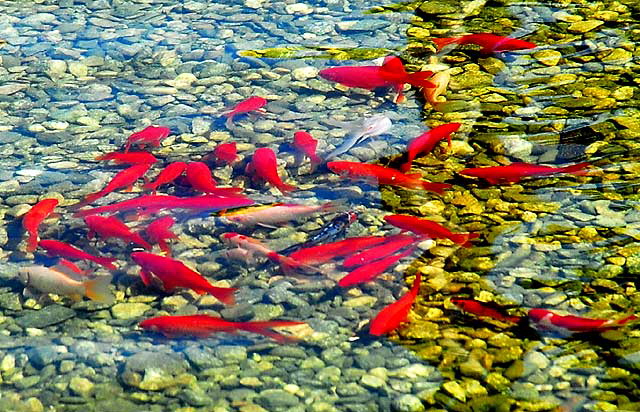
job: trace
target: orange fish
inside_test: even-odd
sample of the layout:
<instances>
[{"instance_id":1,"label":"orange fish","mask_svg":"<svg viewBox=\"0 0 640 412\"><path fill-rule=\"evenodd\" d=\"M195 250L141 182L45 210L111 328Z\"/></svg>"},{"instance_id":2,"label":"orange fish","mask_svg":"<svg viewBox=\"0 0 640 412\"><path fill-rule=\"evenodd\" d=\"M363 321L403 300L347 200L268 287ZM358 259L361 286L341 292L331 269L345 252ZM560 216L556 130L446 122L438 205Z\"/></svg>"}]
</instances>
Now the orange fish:
<instances>
[{"instance_id":1,"label":"orange fish","mask_svg":"<svg viewBox=\"0 0 640 412\"><path fill-rule=\"evenodd\" d=\"M398 254L387 256L363 265L352 271L339 280L338 285L341 287L349 287L357 284L369 282L374 279L379 275L383 273L404 257L408 256L414 252L415 248L411 247L403 252Z\"/></svg>"},{"instance_id":2,"label":"orange fish","mask_svg":"<svg viewBox=\"0 0 640 412\"><path fill-rule=\"evenodd\" d=\"M388 240L381 244L364 250L345 259L342 265L343 267L348 268L374 261L378 259L384 258L399 251L400 250L415 243L421 239L412 236L403 234L399 234L386 237Z\"/></svg>"},{"instance_id":3,"label":"orange fish","mask_svg":"<svg viewBox=\"0 0 640 412\"><path fill-rule=\"evenodd\" d=\"M407 215L389 215L384 218L386 222L399 228L405 231L410 231L418 235L433 239L437 239L446 238L463 247L472 247L470 240L478 238L480 234L474 233L453 233L443 226L436 222L429 220Z\"/></svg>"},{"instance_id":4,"label":"orange fish","mask_svg":"<svg viewBox=\"0 0 640 412\"><path fill-rule=\"evenodd\" d=\"M383 236L365 236L361 237L354 237L343 240L305 248L299 249L288 256L298 262L312 265L325 263L331 260L338 258L378 245L387 241L389 237Z\"/></svg>"},{"instance_id":5,"label":"orange fish","mask_svg":"<svg viewBox=\"0 0 640 412\"><path fill-rule=\"evenodd\" d=\"M499 309L490 304L471 299L451 298L451 302L462 309L464 311L479 316L489 317L500 321L514 323L519 323L523 317L519 316L513 316L505 314Z\"/></svg>"},{"instance_id":6,"label":"orange fish","mask_svg":"<svg viewBox=\"0 0 640 412\"><path fill-rule=\"evenodd\" d=\"M231 128L233 123L234 117L240 114L248 113L254 111L261 113L266 113L266 110L262 108L267 104L267 100L261 97L257 96L253 96L237 104L232 108L221 113L221 115L227 117L226 126L227 128Z\"/></svg>"},{"instance_id":7,"label":"orange fish","mask_svg":"<svg viewBox=\"0 0 640 412\"><path fill-rule=\"evenodd\" d=\"M255 180L265 180L277 188L283 193L287 193L294 190L298 190L296 186L285 184L278 174L276 156L274 151L269 148L259 148L254 153L250 162L246 167L245 172L253 175Z\"/></svg>"},{"instance_id":8,"label":"orange fish","mask_svg":"<svg viewBox=\"0 0 640 412\"><path fill-rule=\"evenodd\" d=\"M563 173L571 173L576 174L582 172L584 168L588 167L590 164L587 162L580 163L564 167L554 167L520 162L516 162L505 166L499 166L475 168L468 168L457 172L463 175L481 178L485 179L489 184L509 184L519 182L523 177L545 176Z\"/></svg>"},{"instance_id":9,"label":"orange fish","mask_svg":"<svg viewBox=\"0 0 640 412\"><path fill-rule=\"evenodd\" d=\"M160 141L166 138L170 133L170 129L166 127L151 125L140 131L132 134L126 140L124 153L127 153L132 145L160 147Z\"/></svg>"},{"instance_id":10,"label":"orange fish","mask_svg":"<svg viewBox=\"0 0 640 412\"><path fill-rule=\"evenodd\" d=\"M216 190L216 182L212 175L211 171L205 163L201 162L188 162L186 170L186 176L189 183L195 190L207 193L214 193Z\"/></svg>"},{"instance_id":11,"label":"orange fish","mask_svg":"<svg viewBox=\"0 0 640 412\"><path fill-rule=\"evenodd\" d=\"M74 205L72 208L75 209L82 207L99 199L118 189L130 187L140 178L146 173L151 166L148 162L144 164L139 164L131 166L128 168L117 173L109 183L101 190L95 193L87 195L84 200Z\"/></svg>"},{"instance_id":12,"label":"orange fish","mask_svg":"<svg viewBox=\"0 0 640 412\"><path fill-rule=\"evenodd\" d=\"M410 189L421 189L430 191L440 194L452 186L449 184L428 182L421 179L421 174L404 174L394 169L378 165L355 162L339 161L327 162L327 167L334 173L354 179L363 179L381 184L393 185L403 187Z\"/></svg>"},{"instance_id":13,"label":"orange fish","mask_svg":"<svg viewBox=\"0 0 640 412\"><path fill-rule=\"evenodd\" d=\"M298 340L295 338L287 336L271 330L272 328L301 325L305 322L285 321L267 321L237 322L227 321L221 318L208 315L187 315L185 316L161 316L148 319L140 322L139 326L144 329L161 333L167 337L192 336L204 338L208 337L214 333L221 332L233 333L240 330L261 334L282 343Z\"/></svg>"},{"instance_id":14,"label":"orange fish","mask_svg":"<svg viewBox=\"0 0 640 412\"><path fill-rule=\"evenodd\" d=\"M395 302L387 306L380 311L370 323L370 334L377 336L387 334L393 331L402 323L406 321L410 310L419 292L421 280L421 276L419 271L416 276L411 289L399 299Z\"/></svg>"},{"instance_id":15,"label":"orange fish","mask_svg":"<svg viewBox=\"0 0 640 412\"><path fill-rule=\"evenodd\" d=\"M40 240L38 244L41 248L45 249L49 256L55 256L77 260L89 260L111 270L115 270L116 268L113 262L117 260L116 258L100 257L94 256L79 249L73 246L60 241L52 240Z\"/></svg>"},{"instance_id":16,"label":"orange fish","mask_svg":"<svg viewBox=\"0 0 640 412\"><path fill-rule=\"evenodd\" d=\"M90 230L87 238L92 239L96 233L104 239L111 238L118 238L128 242L134 243L148 250L151 250L151 245L142 238L139 234L135 233L121 221L114 216L104 217L93 215L85 216L84 220Z\"/></svg>"},{"instance_id":17,"label":"orange fish","mask_svg":"<svg viewBox=\"0 0 640 412\"><path fill-rule=\"evenodd\" d=\"M407 160L408 161L399 167L402 172L407 172L411 167L413 161L418 155L430 153L439 142L444 139L448 140L449 149L451 146L451 134L458 130L461 125L460 123L449 123L447 124L440 125L426 132L412 140L408 145Z\"/></svg>"},{"instance_id":18,"label":"orange fish","mask_svg":"<svg viewBox=\"0 0 640 412\"><path fill-rule=\"evenodd\" d=\"M460 44L458 45L475 44L481 46L480 53L486 55L498 52L536 48L536 44L528 42L523 40L486 33L476 33L457 37L433 39L433 41L437 46L439 51L445 46L451 44Z\"/></svg>"},{"instance_id":19,"label":"orange fish","mask_svg":"<svg viewBox=\"0 0 640 412\"><path fill-rule=\"evenodd\" d=\"M37 247L39 238L38 235L38 229L41 223L48 217L52 215L59 202L57 199L51 198L41 200L37 203L28 211L22 216L22 226L28 234L27 246L26 250L29 252L33 252Z\"/></svg>"},{"instance_id":20,"label":"orange fish","mask_svg":"<svg viewBox=\"0 0 640 412\"><path fill-rule=\"evenodd\" d=\"M173 162L168 165L158 174L153 182L146 183L143 188L147 190L151 190L155 193L158 187L164 184L172 182L182 174L186 169L188 165L184 162Z\"/></svg>"},{"instance_id":21,"label":"orange fish","mask_svg":"<svg viewBox=\"0 0 640 412\"><path fill-rule=\"evenodd\" d=\"M233 288L217 287L210 284L202 275L188 267L180 261L146 252L133 252L130 257L142 268L140 275L141 279L146 286L152 285L154 277L160 280L165 291L170 292L177 288L185 288L194 290L198 294L203 294L208 293L215 297L225 304L234 304L234 293L237 289Z\"/></svg>"}]
</instances>

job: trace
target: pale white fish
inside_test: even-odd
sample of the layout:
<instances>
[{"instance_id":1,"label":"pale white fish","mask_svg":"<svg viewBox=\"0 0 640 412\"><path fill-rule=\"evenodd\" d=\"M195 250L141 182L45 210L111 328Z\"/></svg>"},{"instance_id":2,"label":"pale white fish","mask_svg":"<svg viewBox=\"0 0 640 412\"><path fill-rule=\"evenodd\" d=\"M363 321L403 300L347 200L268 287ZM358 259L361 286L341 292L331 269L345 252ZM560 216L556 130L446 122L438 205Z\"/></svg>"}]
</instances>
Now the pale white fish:
<instances>
[{"instance_id":1,"label":"pale white fish","mask_svg":"<svg viewBox=\"0 0 640 412\"><path fill-rule=\"evenodd\" d=\"M284 204L278 204L262 208L258 208L244 212L232 212L222 215L221 220L233 222L248 226L255 225L277 225L301 218L319 212L330 212L335 210L336 206L330 202L320 205Z\"/></svg>"},{"instance_id":2,"label":"pale white fish","mask_svg":"<svg viewBox=\"0 0 640 412\"><path fill-rule=\"evenodd\" d=\"M370 137L378 136L390 130L392 123L389 117L383 114L379 114L366 118L360 122L342 123L342 127L347 129L350 131L348 139L341 145L324 157L324 160L327 161L339 155L347 152L353 147ZM341 122L332 121L333 124L340 124Z\"/></svg>"},{"instance_id":3,"label":"pale white fish","mask_svg":"<svg viewBox=\"0 0 640 412\"><path fill-rule=\"evenodd\" d=\"M23 267L18 270L18 280L25 285L25 289L31 289L46 293L50 293L67 296L78 301L84 296L95 301L107 303L112 303L114 298L109 289L112 277L111 275L100 276L92 279L76 280L58 269L35 265L33 266Z\"/></svg>"}]
</instances>

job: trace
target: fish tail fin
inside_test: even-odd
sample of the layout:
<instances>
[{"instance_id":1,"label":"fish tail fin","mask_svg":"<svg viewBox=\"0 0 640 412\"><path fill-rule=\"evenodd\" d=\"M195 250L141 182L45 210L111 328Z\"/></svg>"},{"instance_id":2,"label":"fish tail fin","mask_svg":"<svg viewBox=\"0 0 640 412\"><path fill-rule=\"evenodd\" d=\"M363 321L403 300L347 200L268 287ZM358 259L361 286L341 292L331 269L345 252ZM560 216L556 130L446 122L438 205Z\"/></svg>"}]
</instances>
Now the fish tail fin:
<instances>
[{"instance_id":1,"label":"fish tail fin","mask_svg":"<svg viewBox=\"0 0 640 412\"><path fill-rule=\"evenodd\" d=\"M423 189L425 190L434 192L438 194L443 194L445 190L451 188L452 184L427 182L426 181L421 183Z\"/></svg>"},{"instance_id":2,"label":"fish tail fin","mask_svg":"<svg viewBox=\"0 0 640 412\"><path fill-rule=\"evenodd\" d=\"M253 322L242 322L238 323L238 327L243 330L264 335L273 339L281 343L293 342L298 340L298 338L292 336L288 336L271 330L271 328L287 326L292 326L304 324L304 322L286 321L257 321Z\"/></svg>"},{"instance_id":3,"label":"fish tail fin","mask_svg":"<svg viewBox=\"0 0 640 412\"><path fill-rule=\"evenodd\" d=\"M627 323L635 320L640 318L637 316L632 314L621 319L615 321L615 325L621 326Z\"/></svg>"},{"instance_id":4,"label":"fish tail fin","mask_svg":"<svg viewBox=\"0 0 640 412\"><path fill-rule=\"evenodd\" d=\"M451 240L457 244L458 244L463 247L468 248L472 246L471 240L478 238L481 235L478 233L460 233L458 234L453 234L450 238Z\"/></svg>"},{"instance_id":5,"label":"fish tail fin","mask_svg":"<svg viewBox=\"0 0 640 412\"><path fill-rule=\"evenodd\" d=\"M422 72L417 72L407 75L406 82L416 87L429 88L433 88L438 87L433 82L429 80L433 75L433 72L429 71L420 71Z\"/></svg>"},{"instance_id":6,"label":"fish tail fin","mask_svg":"<svg viewBox=\"0 0 640 412\"><path fill-rule=\"evenodd\" d=\"M579 163L561 168L560 172L565 173L569 173L579 175L586 173L583 169L591 165L589 162L581 162L583 163Z\"/></svg>"},{"instance_id":7,"label":"fish tail fin","mask_svg":"<svg viewBox=\"0 0 640 412\"><path fill-rule=\"evenodd\" d=\"M27 249L26 247L27 252L33 252L37 249L38 243L38 237L37 233L32 233L34 234L30 234L27 240Z\"/></svg>"},{"instance_id":8,"label":"fish tail fin","mask_svg":"<svg viewBox=\"0 0 640 412\"><path fill-rule=\"evenodd\" d=\"M441 51L443 47L448 46L446 45L457 43L460 39L456 37L451 37L449 38L435 38L431 40L436 44L438 52L439 51Z\"/></svg>"},{"instance_id":9,"label":"fish tail fin","mask_svg":"<svg viewBox=\"0 0 640 412\"><path fill-rule=\"evenodd\" d=\"M227 120L225 122L225 126L229 129L231 129L233 127L234 115L233 113L222 114L227 117Z\"/></svg>"},{"instance_id":10,"label":"fish tail fin","mask_svg":"<svg viewBox=\"0 0 640 412\"><path fill-rule=\"evenodd\" d=\"M85 290L85 295L90 299L99 302L107 303L111 303L114 301L114 297L109 289L112 278L111 274L105 276L100 276L93 279L90 279L84 282Z\"/></svg>"},{"instance_id":11,"label":"fish tail fin","mask_svg":"<svg viewBox=\"0 0 640 412\"><path fill-rule=\"evenodd\" d=\"M225 304L232 305L235 303L235 297L234 295L238 288L217 287L211 286L206 292L212 295Z\"/></svg>"},{"instance_id":12,"label":"fish tail fin","mask_svg":"<svg viewBox=\"0 0 640 412\"><path fill-rule=\"evenodd\" d=\"M118 260L115 258L101 257L97 257L96 259L95 257L95 262L104 267L111 270L115 270L118 268L112 263Z\"/></svg>"},{"instance_id":13,"label":"fish tail fin","mask_svg":"<svg viewBox=\"0 0 640 412\"><path fill-rule=\"evenodd\" d=\"M171 250L168 244L164 239L160 239L158 242L158 244L161 250L165 255L165 256L170 257L171 255Z\"/></svg>"},{"instance_id":14,"label":"fish tail fin","mask_svg":"<svg viewBox=\"0 0 640 412\"><path fill-rule=\"evenodd\" d=\"M298 260L273 252L266 256L271 260L280 264L282 271L288 276L292 276L298 270L326 275L322 270L314 266L300 262Z\"/></svg>"}]
</instances>

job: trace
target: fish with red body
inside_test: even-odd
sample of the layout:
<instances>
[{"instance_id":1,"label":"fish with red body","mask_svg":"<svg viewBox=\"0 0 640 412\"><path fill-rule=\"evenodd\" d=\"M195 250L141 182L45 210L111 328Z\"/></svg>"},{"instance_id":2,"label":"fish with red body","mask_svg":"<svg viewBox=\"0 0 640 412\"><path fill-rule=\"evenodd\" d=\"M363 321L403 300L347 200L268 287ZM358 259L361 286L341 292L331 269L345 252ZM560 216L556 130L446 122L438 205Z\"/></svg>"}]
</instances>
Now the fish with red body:
<instances>
[{"instance_id":1,"label":"fish with red body","mask_svg":"<svg viewBox=\"0 0 640 412\"><path fill-rule=\"evenodd\" d=\"M170 129L166 127L150 125L144 129L130 135L126 140L124 153L127 153L132 145L145 146L159 147L161 140L165 139L170 133Z\"/></svg>"},{"instance_id":2,"label":"fish with red body","mask_svg":"<svg viewBox=\"0 0 640 412\"><path fill-rule=\"evenodd\" d=\"M136 210L158 211L164 209L169 202L180 199L174 196L162 195L144 195L135 198L89 209L77 211L73 216L76 217L82 217L95 214L108 213L113 213L126 212Z\"/></svg>"},{"instance_id":3,"label":"fish with red body","mask_svg":"<svg viewBox=\"0 0 640 412\"><path fill-rule=\"evenodd\" d=\"M259 206L254 209L236 211L223 213L221 214L222 220L242 224L247 226L254 225L275 225L298 219L319 212L330 212L336 209L335 204L328 202L321 205L308 205L296 204L278 203L273 205Z\"/></svg>"},{"instance_id":4,"label":"fish with red body","mask_svg":"<svg viewBox=\"0 0 640 412\"><path fill-rule=\"evenodd\" d=\"M505 314L498 308L491 304L471 299L451 298L451 302L463 310L474 315L488 317L501 321L517 324L524 318L520 316L513 316Z\"/></svg>"},{"instance_id":5,"label":"fish with red body","mask_svg":"<svg viewBox=\"0 0 640 412\"><path fill-rule=\"evenodd\" d=\"M157 162L158 159L155 156L148 152L111 152L96 157L96 160L101 161L112 161L116 164L144 164L148 163L151 164Z\"/></svg>"},{"instance_id":6,"label":"fish with red body","mask_svg":"<svg viewBox=\"0 0 640 412\"><path fill-rule=\"evenodd\" d=\"M338 258L378 245L387 241L389 237L383 236L364 236L362 237L353 237L338 241L300 249L288 255L288 256L298 262L312 265L325 263L331 260Z\"/></svg>"},{"instance_id":7,"label":"fish with red body","mask_svg":"<svg viewBox=\"0 0 640 412\"><path fill-rule=\"evenodd\" d=\"M227 129L232 127L234 117L240 114L248 113L254 111L261 113L266 113L266 110L262 108L267 104L267 100L261 97L257 96L252 96L245 100L244 100L237 104L232 108L221 113L221 115L227 117L226 125Z\"/></svg>"},{"instance_id":8,"label":"fish with red body","mask_svg":"<svg viewBox=\"0 0 640 412\"><path fill-rule=\"evenodd\" d=\"M351 256L345 259L342 266L348 268L377 260L388 256L397 252L402 249L415 243L420 240L420 239L410 235L398 234L398 235L387 236L387 241L379 245L367 249Z\"/></svg>"},{"instance_id":9,"label":"fish with red body","mask_svg":"<svg viewBox=\"0 0 640 412\"><path fill-rule=\"evenodd\" d=\"M115 270L116 268L113 262L117 260L116 258L98 257L85 252L73 246L63 242L55 240L40 240L37 245L44 249L50 257L61 257L76 260L86 260L91 261L111 270Z\"/></svg>"},{"instance_id":10,"label":"fish with red body","mask_svg":"<svg viewBox=\"0 0 640 412\"><path fill-rule=\"evenodd\" d=\"M74 263L64 258L60 258L55 266L59 271L66 272L70 272L73 274L83 276L88 276L89 272L81 268Z\"/></svg>"},{"instance_id":11,"label":"fish with red body","mask_svg":"<svg viewBox=\"0 0 640 412\"><path fill-rule=\"evenodd\" d=\"M402 323L406 321L410 310L420 290L421 276L419 272L417 272L411 289L398 300L382 309L374 318L370 323L370 334L378 336L390 333L394 330Z\"/></svg>"},{"instance_id":12,"label":"fish with red body","mask_svg":"<svg viewBox=\"0 0 640 412\"><path fill-rule=\"evenodd\" d=\"M226 304L234 304L234 292L238 289L234 288L217 287L210 284L202 275L188 267L180 261L146 252L135 252L131 254L131 258L142 268L140 274L141 279L146 286L152 285L154 276L160 281L164 290L170 292L177 288L183 288L190 289L201 295L206 293L210 294Z\"/></svg>"},{"instance_id":13,"label":"fish with red body","mask_svg":"<svg viewBox=\"0 0 640 412\"><path fill-rule=\"evenodd\" d=\"M195 190L207 193L211 193L215 192L217 183L213 177L210 169L204 162L188 162L186 170L186 176L187 180L192 187Z\"/></svg>"},{"instance_id":14,"label":"fish with red body","mask_svg":"<svg viewBox=\"0 0 640 412\"><path fill-rule=\"evenodd\" d=\"M432 39L439 51L445 46L451 44L456 44L460 45L473 44L481 46L480 53L486 55L498 52L531 49L537 47L536 44L522 40L513 38L496 35L489 33L477 33L456 37Z\"/></svg>"},{"instance_id":15,"label":"fish with red body","mask_svg":"<svg viewBox=\"0 0 640 412\"><path fill-rule=\"evenodd\" d=\"M292 326L305 324L304 322L286 321L259 321L239 322L227 321L221 318L208 315L199 315L176 316L160 316L144 320L138 325L143 329L161 333L167 337L193 336L197 337L206 338L217 332L222 332L233 333L240 330L261 334L282 343L298 340L296 339L273 331L272 328Z\"/></svg>"},{"instance_id":16,"label":"fish with red body","mask_svg":"<svg viewBox=\"0 0 640 412\"><path fill-rule=\"evenodd\" d=\"M229 142L227 143L223 143L218 145L212 152L205 156L202 160L206 162L212 161L216 165L231 165L237 161L237 146L236 142Z\"/></svg>"},{"instance_id":17,"label":"fish with red body","mask_svg":"<svg viewBox=\"0 0 640 412\"><path fill-rule=\"evenodd\" d=\"M317 166L322 163L322 159L317 154L317 150L318 140L314 139L309 133L302 131L298 131L294 133L293 146L297 152L296 157L296 165L301 165L303 156L307 156L310 160L311 164L311 172L313 172Z\"/></svg>"},{"instance_id":18,"label":"fish with red body","mask_svg":"<svg viewBox=\"0 0 640 412\"><path fill-rule=\"evenodd\" d=\"M169 164L158 174L153 182L146 183L143 188L147 190L151 190L155 193L158 187L164 184L172 182L181 175L187 168L187 164L184 162L173 162Z\"/></svg>"},{"instance_id":19,"label":"fish with red body","mask_svg":"<svg viewBox=\"0 0 640 412\"><path fill-rule=\"evenodd\" d=\"M620 319L602 318L589 318L571 315L560 315L548 310L539 308L535 308L528 311L528 316L530 320L536 327L557 332L563 336L567 336L573 333L602 332L622 326L629 322L639 319L637 315L630 315Z\"/></svg>"},{"instance_id":20,"label":"fish with red body","mask_svg":"<svg viewBox=\"0 0 640 412\"><path fill-rule=\"evenodd\" d=\"M418 155L430 153L439 142L444 139L448 140L449 149L451 146L451 134L458 130L461 125L460 123L450 123L446 124L440 125L426 132L412 140L408 145L407 161L399 167L402 172L407 172L411 167L413 161Z\"/></svg>"},{"instance_id":21,"label":"fish with red body","mask_svg":"<svg viewBox=\"0 0 640 412\"><path fill-rule=\"evenodd\" d=\"M378 165L355 162L339 161L327 162L327 167L334 173L354 179L362 179L380 184L384 184L402 187L410 189L421 189L441 194L447 189L451 187L451 184L429 182L422 180L420 174L405 174L394 169Z\"/></svg>"},{"instance_id":22,"label":"fish with red body","mask_svg":"<svg viewBox=\"0 0 640 412\"><path fill-rule=\"evenodd\" d=\"M87 238L92 239L96 233L104 239L111 238L118 238L128 242L134 243L148 250L151 250L151 245L142 238L139 234L135 233L121 221L114 216L104 217L93 215L85 216L84 220L90 230Z\"/></svg>"},{"instance_id":23,"label":"fish with red body","mask_svg":"<svg viewBox=\"0 0 640 412\"><path fill-rule=\"evenodd\" d=\"M491 184L509 184L519 182L522 178L529 177L547 176L557 174L565 173L574 174L580 173L591 164L584 162L563 167L554 167L520 162L516 162L509 165L475 168L468 168L457 172L460 174L484 179Z\"/></svg>"},{"instance_id":24,"label":"fish with red body","mask_svg":"<svg viewBox=\"0 0 640 412\"><path fill-rule=\"evenodd\" d=\"M87 195L84 200L73 206L73 209L79 208L88 204L92 203L98 199L102 198L110 193L122 188L131 187L140 177L141 179L151 166L151 164L146 163L144 164L139 164L131 166L128 168L117 173L109 183L101 190L95 193Z\"/></svg>"},{"instance_id":25,"label":"fish with red body","mask_svg":"<svg viewBox=\"0 0 640 412\"><path fill-rule=\"evenodd\" d=\"M320 77L330 81L336 82L345 86L372 90L383 87L392 87L396 94L393 102L401 102L405 99L402 94L405 82L418 87L434 87L434 85L426 79L432 75L432 72L423 72L407 73L401 60L397 57L389 55L381 66L346 66L324 69L319 72Z\"/></svg>"},{"instance_id":26,"label":"fish with red body","mask_svg":"<svg viewBox=\"0 0 640 412\"><path fill-rule=\"evenodd\" d=\"M375 261L363 265L352 271L338 281L338 285L341 287L349 287L357 284L369 282L384 272L401 259L412 254L416 249L412 247L399 254L390 255Z\"/></svg>"},{"instance_id":27,"label":"fish with red body","mask_svg":"<svg viewBox=\"0 0 640 412\"><path fill-rule=\"evenodd\" d=\"M167 239L176 239L179 237L169 229L175 224L175 219L169 215L155 220L148 225L144 232L150 243L158 244L160 248L168 257L172 254L167 242Z\"/></svg>"},{"instance_id":28,"label":"fish with red body","mask_svg":"<svg viewBox=\"0 0 640 412\"><path fill-rule=\"evenodd\" d=\"M169 209L186 209L194 211L205 211L212 212L253 205L254 201L238 193L242 188L217 188L215 194L210 194L198 196L172 199L168 201L164 208Z\"/></svg>"},{"instance_id":29,"label":"fish with red body","mask_svg":"<svg viewBox=\"0 0 640 412\"><path fill-rule=\"evenodd\" d=\"M438 223L427 219L422 219L414 216L404 215L389 215L384 218L386 222L405 231L410 231L418 235L434 239L439 239L446 238L463 247L472 247L470 240L478 238L480 235L477 233L454 233Z\"/></svg>"},{"instance_id":30,"label":"fish with red body","mask_svg":"<svg viewBox=\"0 0 640 412\"><path fill-rule=\"evenodd\" d=\"M48 217L52 215L59 202L57 199L52 198L48 198L40 201L30 208L30 210L25 213L22 218L22 226L28 234L27 245L26 251L33 252L37 247L39 238L38 235L38 229L41 223Z\"/></svg>"},{"instance_id":31,"label":"fish with red body","mask_svg":"<svg viewBox=\"0 0 640 412\"><path fill-rule=\"evenodd\" d=\"M280 192L285 193L298 189L296 186L285 184L278 174L277 165L277 161L275 153L271 148L259 148L254 153L251 160L246 167L245 172L253 175L255 179L265 180L266 181L277 188Z\"/></svg>"}]
</instances>

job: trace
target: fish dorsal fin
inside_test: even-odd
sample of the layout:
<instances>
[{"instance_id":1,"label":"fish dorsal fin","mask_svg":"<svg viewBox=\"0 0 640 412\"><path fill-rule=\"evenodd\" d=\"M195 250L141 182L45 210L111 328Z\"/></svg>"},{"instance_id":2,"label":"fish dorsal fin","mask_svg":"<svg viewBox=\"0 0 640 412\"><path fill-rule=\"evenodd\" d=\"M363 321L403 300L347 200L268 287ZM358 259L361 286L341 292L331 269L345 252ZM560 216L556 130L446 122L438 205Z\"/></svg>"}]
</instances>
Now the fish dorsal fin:
<instances>
[{"instance_id":1,"label":"fish dorsal fin","mask_svg":"<svg viewBox=\"0 0 640 412\"><path fill-rule=\"evenodd\" d=\"M406 71L403 64L401 59L396 56L388 56L381 67L381 70L386 73L399 76L406 75Z\"/></svg>"}]
</instances>

